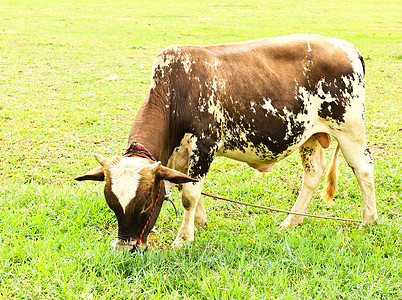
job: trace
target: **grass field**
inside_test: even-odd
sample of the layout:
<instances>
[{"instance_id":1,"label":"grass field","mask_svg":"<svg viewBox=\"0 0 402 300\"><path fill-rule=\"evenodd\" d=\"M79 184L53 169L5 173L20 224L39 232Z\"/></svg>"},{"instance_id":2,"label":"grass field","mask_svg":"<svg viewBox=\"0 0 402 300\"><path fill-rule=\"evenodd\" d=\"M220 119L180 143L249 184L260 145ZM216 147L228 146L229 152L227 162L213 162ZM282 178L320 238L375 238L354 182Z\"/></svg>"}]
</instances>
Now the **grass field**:
<instances>
[{"instance_id":1,"label":"grass field","mask_svg":"<svg viewBox=\"0 0 402 300\"><path fill-rule=\"evenodd\" d=\"M36 0L19 1L1 0L0 8L0 299L364 299L402 299L402 156L401 45L402 37L401 4L396 1L281 1L277 4L260 1L202 1L193 3L174 1L64 1ZM196 233L195 244L178 252L169 250L181 221L176 220L171 205L165 204L149 240L153 249L145 253L128 254L114 251L109 246L117 231L117 220L104 201L102 184L87 182L78 184L71 179L98 165L91 153L113 156L125 150L132 121L149 85L153 59L160 50L171 44L209 44L231 42L300 32L315 33L347 39L360 49L366 61L367 110L366 115L368 141L375 160L376 191L379 213L379 223L365 227L353 224L307 218L302 226L286 230L276 229L285 216L205 199L209 225ZM300 160L297 153L276 165L265 178L243 164L225 159L216 159L210 172L204 190L214 194L284 209L291 209L301 184ZM311 213L361 219L361 194L354 175L341 156L339 185L334 205L329 209L321 202L317 192L307 210ZM179 193L175 192L173 199L180 204ZM325 154L330 157L336 143Z\"/></svg>"}]
</instances>

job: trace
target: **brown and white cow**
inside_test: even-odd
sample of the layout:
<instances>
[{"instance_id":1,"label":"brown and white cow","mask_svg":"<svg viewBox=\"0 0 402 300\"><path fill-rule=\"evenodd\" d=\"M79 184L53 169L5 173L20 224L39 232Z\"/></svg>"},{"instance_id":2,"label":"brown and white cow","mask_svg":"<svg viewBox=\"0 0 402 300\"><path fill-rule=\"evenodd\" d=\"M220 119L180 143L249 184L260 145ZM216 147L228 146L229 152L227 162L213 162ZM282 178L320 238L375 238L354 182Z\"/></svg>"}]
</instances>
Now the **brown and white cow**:
<instances>
[{"instance_id":1,"label":"brown and white cow","mask_svg":"<svg viewBox=\"0 0 402 300\"><path fill-rule=\"evenodd\" d=\"M240 43L206 46L171 46L161 51L154 61L151 85L134 121L129 138L129 146L142 145L151 156L139 152L128 151L125 155L107 159L96 155L101 166L75 179L80 180L105 180L105 199L117 216L119 229L115 246L131 250L147 247L147 237L158 216L164 197L164 180L183 184L182 201L184 208L183 221L173 245L179 247L194 239L194 226L206 224L206 215L200 194L207 173L215 156L224 156L243 162L260 171L268 171L273 164L299 149L304 171L301 191L291 211L304 213L326 167L323 149L329 146L330 134L339 142L327 177L325 201L332 202L336 183L337 156L340 148L347 162L354 172L362 191L364 224L375 221L377 217L372 159L365 140L364 113L365 109L364 62L358 49L344 40L328 38L317 35L301 35L267 38ZM303 217L290 214L279 226L288 227L302 223Z\"/></svg>"}]
</instances>

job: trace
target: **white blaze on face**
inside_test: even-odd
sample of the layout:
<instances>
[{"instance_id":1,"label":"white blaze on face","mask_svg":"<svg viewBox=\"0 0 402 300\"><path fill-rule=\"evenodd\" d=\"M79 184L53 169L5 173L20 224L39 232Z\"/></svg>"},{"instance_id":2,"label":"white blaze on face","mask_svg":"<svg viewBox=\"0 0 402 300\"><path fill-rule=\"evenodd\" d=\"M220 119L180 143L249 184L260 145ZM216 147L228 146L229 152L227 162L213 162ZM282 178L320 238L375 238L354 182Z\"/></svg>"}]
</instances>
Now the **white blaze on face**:
<instances>
[{"instance_id":1,"label":"white blaze on face","mask_svg":"<svg viewBox=\"0 0 402 300\"><path fill-rule=\"evenodd\" d=\"M109 169L111 178L111 188L113 193L114 193L122 207L124 212L127 206L130 202L135 196L141 179L140 171L146 166L148 165L146 160L142 158L136 157L131 157L129 158L123 158L120 162L113 166Z\"/></svg>"}]
</instances>

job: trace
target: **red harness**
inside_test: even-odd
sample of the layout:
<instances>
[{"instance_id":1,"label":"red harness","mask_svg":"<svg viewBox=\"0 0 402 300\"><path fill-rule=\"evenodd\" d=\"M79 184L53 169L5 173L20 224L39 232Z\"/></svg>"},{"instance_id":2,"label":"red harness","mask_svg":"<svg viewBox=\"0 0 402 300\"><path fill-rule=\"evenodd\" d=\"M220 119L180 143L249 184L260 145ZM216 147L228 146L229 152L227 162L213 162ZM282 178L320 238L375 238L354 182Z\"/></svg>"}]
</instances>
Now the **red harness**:
<instances>
[{"instance_id":1,"label":"red harness","mask_svg":"<svg viewBox=\"0 0 402 300\"><path fill-rule=\"evenodd\" d=\"M148 218L145 224L143 229L142 230L137 241L137 245L139 245L139 241L141 240L146 228L147 228L148 225L155 208L158 201L158 199L160 194L161 184L160 182L158 192L153 206Z\"/></svg>"},{"instance_id":2,"label":"red harness","mask_svg":"<svg viewBox=\"0 0 402 300\"><path fill-rule=\"evenodd\" d=\"M134 142L135 143L131 144L124 154L124 156L128 156L130 154L139 154L147 157L152 160L156 162L157 161L152 155L142 144Z\"/></svg>"},{"instance_id":3,"label":"red harness","mask_svg":"<svg viewBox=\"0 0 402 300\"><path fill-rule=\"evenodd\" d=\"M147 149L142 145L138 143L132 143L127 150L124 155L126 156L132 154L139 154L147 157L153 161L157 161ZM159 187L157 195L155 201L148 218L141 232L137 241L137 245L139 245L140 240L141 240L146 229L152 216L159 198L161 187L161 183L159 183Z\"/></svg>"}]
</instances>

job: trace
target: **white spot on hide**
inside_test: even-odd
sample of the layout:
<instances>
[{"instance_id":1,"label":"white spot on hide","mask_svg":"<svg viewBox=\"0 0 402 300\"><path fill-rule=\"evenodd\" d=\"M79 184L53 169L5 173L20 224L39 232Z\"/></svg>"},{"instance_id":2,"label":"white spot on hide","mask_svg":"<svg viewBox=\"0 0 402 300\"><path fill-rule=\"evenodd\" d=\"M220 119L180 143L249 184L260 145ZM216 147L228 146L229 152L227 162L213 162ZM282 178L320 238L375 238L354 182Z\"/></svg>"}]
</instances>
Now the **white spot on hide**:
<instances>
[{"instance_id":1,"label":"white spot on hide","mask_svg":"<svg viewBox=\"0 0 402 300\"><path fill-rule=\"evenodd\" d=\"M278 112L278 110L277 109L273 107L271 99L265 99L264 97L264 103L261 107L269 112L273 114L277 114Z\"/></svg>"},{"instance_id":2,"label":"white spot on hide","mask_svg":"<svg viewBox=\"0 0 402 300\"><path fill-rule=\"evenodd\" d=\"M186 73L189 73L191 70L192 61L191 61L189 56L187 53L185 56L184 54L184 59L183 57L181 61L182 63ZM191 77L190 78L191 80Z\"/></svg>"},{"instance_id":3,"label":"white spot on hide","mask_svg":"<svg viewBox=\"0 0 402 300\"><path fill-rule=\"evenodd\" d=\"M251 109L251 111L255 114L256 114L256 110L254 106L255 106L256 103L254 101L250 101Z\"/></svg>"},{"instance_id":4,"label":"white spot on hide","mask_svg":"<svg viewBox=\"0 0 402 300\"><path fill-rule=\"evenodd\" d=\"M181 49L177 46L169 46L161 51L156 57L153 63L151 80L151 84L150 88L154 88L156 87L155 76L155 71L159 69L161 70L161 78L164 78L166 74L165 75L165 70L172 70L171 65L171 63L175 62L181 54Z\"/></svg>"},{"instance_id":5,"label":"white spot on hide","mask_svg":"<svg viewBox=\"0 0 402 300\"><path fill-rule=\"evenodd\" d=\"M308 49L307 51L310 52L312 51L309 41L308 43L307 41Z\"/></svg>"},{"instance_id":6,"label":"white spot on hide","mask_svg":"<svg viewBox=\"0 0 402 300\"><path fill-rule=\"evenodd\" d=\"M224 117L222 105L217 97L217 94L218 90L224 90L225 86L225 82L220 82L216 80L216 77L212 82L209 87L211 94L208 100L208 112L213 115L215 119L219 122L223 122L224 121ZM205 83L207 87L208 87L208 83Z\"/></svg>"}]
</instances>

